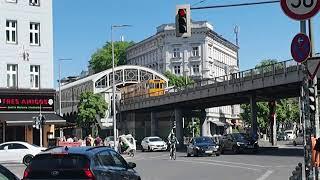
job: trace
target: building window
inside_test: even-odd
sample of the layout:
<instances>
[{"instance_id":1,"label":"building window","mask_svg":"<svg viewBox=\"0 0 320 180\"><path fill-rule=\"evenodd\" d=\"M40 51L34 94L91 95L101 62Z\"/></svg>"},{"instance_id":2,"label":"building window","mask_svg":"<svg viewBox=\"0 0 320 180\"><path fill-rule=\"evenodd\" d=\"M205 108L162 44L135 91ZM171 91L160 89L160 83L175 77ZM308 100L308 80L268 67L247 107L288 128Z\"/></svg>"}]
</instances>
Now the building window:
<instances>
[{"instance_id":1,"label":"building window","mask_svg":"<svg viewBox=\"0 0 320 180\"><path fill-rule=\"evenodd\" d=\"M17 0L6 0L6 2L15 3L17 3Z\"/></svg>"},{"instance_id":2,"label":"building window","mask_svg":"<svg viewBox=\"0 0 320 180\"><path fill-rule=\"evenodd\" d=\"M199 74L199 65L194 65L192 66L193 74Z\"/></svg>"},{"instance_id":3,"label":"building window","mask_svg":"<svg viewBox=\"0 0 320 180\"><path fill-rule=\"evenodd\" d=\"M11 43L16 44L17 42L17 21L9 20L7 20L6 23L6 39L7 43Z\"/></svg>"},{"instance_id":4,"label":"building window","mask_svg":"<svg viewBox=\"0 0 320 180\"><path fill-rule=\"evenodd\" d=\"M208 54L210 55L208 55L211 60L213 56L212 46L210 44L208 47Z\"/></svg>"},{"instance_id":5,"label":"building window","mask_svg":"<svg viewBox=\"0 0 320 180\"><path fill-rule=\"evenodd\" d=\"M194 57L198 57L199 55L199 47L192 47L192 56Z\"/></svg>"},{"instance_id":6,"label":"building window","mask_svg":"<svg viewBox=\"0 0 320 180\"><path fill-rule=\"evenodd\" d=\"M30 87L34 89L38 89L39 88L40 76L39 78L40 74L40 66L32 65L30 67Z\"/></svg>"},{"instance_id":7,"label":"building window","mask_svg":"<svg viewBox=\"0 0 320 180\"><path fill-rule=\"evenodd\" d=\"M40 43L40 24L38 23L30 23L30 45L38 45L39 47Z\"/></svg>"},{"instance_id":8,"label":"building window","mask_svg":"<svg viewBox=\"0 0 320 180\"><path fill-rule=\"evenodd\" d=\"M174 48L173 51L173 58L180 58L180 49L178 48Z\"/></svg>"},{"instance_id":9,"label":"building window","mask_svg":"<svg viewBox=\"0 0 320 180\"><path fill-rule=\"evenodd\" d=\"M40 6L40 0L29 0L30 7L31 6Z\"/></svg>"},{"instance_id":10,"label":"building window","mask_svg":"<svg viewBox=\"0 0 320 180\"><path fill-rule=\"evenodd\" d=\"M180 72L180 66L174 66L174 73L180 75L181 70Z\"/></svg>"},{"instance_id":11,"label":"building window","mask_svg":"<svg viewBox=\"0 0 320 180\"><path fill-rule=\"evenodd\" d=\"M17 65L8 64L7 67L7 86L8 88L12 88L17 87Z\"/></svg>"}]
</instances>

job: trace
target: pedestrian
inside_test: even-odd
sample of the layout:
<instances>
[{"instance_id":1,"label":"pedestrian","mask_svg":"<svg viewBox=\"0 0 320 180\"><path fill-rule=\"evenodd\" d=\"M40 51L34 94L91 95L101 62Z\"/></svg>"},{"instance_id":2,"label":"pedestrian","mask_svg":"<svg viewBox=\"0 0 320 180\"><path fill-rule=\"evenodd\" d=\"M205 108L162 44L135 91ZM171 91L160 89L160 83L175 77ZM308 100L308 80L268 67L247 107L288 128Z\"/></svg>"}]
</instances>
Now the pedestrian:
<instances>
[{"instance_id":1,"label":"pedestrian","mask_svg":"<svg viewBox=\"0 0 320 180\"><path fill-rule=\"evenodd\" d=\"M85 145L87 146L91 146L91 141L89 137L86 137L85 140Z\"/></svg>"},{"instance_id":2,"label":"pedestrian","mask_svg":"<svg viewBox=\"0 0 320 180\"><path fill-rule=\"evenodd\" d=\"M90 133L88 136L89 140L90 138L90 144L91 142L90 146L94 146L94 140L92 136L91 135Z\"/></svg>"},{"instance_id":3,"label":"pedestrian","mask_svg":"<svg viewBox=\"0 0 320 180\"><path fill-rule=\"evenodd\" d=\"M67 139L67 142L74 142L72 137L70 135Z\"/></svg>"},{"instance_id":4,"label":"pedestrian","mask_svg":"<svg viewBox=\"0 0 320 180\"><path fill-rule=\"evenodd\" d=\"M98 135L95 140L94 143L95 146L101 146L102 139L98 136L100 135Z\"/></svg>"}]
</instances>

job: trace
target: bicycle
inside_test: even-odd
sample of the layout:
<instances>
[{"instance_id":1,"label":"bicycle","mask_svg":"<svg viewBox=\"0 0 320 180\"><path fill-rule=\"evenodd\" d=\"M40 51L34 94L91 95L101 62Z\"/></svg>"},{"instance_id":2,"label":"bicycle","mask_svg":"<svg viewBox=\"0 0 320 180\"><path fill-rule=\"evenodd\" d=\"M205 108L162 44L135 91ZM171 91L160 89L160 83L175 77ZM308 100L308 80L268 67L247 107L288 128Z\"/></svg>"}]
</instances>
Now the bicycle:
<instances>
[{"instance_id":1,"label":"bicycle","mask_svg":"<svg viewBox=\"0 0 320 180\"><path fill-rule=\"evenodd\" d=\"M173 160L171 159L176 160L176 148L175 144L172 144L170 147L170 159Z\"/></svg>"}]
</instances>

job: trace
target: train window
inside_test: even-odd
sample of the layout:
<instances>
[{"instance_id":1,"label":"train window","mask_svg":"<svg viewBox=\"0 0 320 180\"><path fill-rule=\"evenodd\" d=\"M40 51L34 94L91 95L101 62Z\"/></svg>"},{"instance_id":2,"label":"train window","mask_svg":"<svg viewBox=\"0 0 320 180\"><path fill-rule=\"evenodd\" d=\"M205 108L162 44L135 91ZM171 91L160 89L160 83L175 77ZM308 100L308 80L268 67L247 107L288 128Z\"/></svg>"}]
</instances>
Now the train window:
<instances>
[{"instance_id":1,"label":"train window","mask_svg":"<svg viewBox=\"0 0 320 180\"><path fill-rule=\"evenodd\" d=\"M160 88L160 84L158 83L156 83L156 88L159 89Z\"/></svg>"}]
</instances>

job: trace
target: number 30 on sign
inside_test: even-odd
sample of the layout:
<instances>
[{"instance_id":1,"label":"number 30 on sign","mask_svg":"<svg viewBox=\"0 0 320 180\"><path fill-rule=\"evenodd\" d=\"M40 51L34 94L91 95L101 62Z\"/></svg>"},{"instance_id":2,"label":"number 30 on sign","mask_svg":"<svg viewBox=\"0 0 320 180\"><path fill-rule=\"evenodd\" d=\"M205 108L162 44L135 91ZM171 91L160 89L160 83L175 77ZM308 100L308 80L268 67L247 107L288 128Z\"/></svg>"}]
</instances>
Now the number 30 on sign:
<instances>
[{"instance_id":1,"label":"number 30 on sign","mask_svg":"<svg viewBox=\"0 0 320 180\"><path fill-rule=\"evenodd\" d=\"M320 6L320 0L282 0L280 1L281 7L286 15L293 19L298 20L304 20L309 19L314 16L319 12Z\"/></svg>"}]
</instances>

